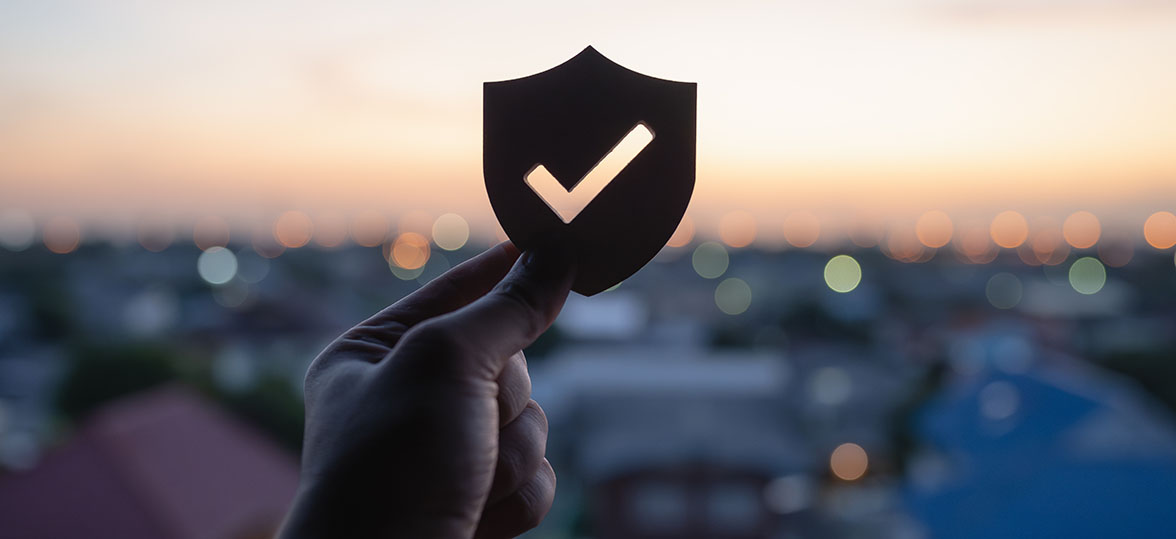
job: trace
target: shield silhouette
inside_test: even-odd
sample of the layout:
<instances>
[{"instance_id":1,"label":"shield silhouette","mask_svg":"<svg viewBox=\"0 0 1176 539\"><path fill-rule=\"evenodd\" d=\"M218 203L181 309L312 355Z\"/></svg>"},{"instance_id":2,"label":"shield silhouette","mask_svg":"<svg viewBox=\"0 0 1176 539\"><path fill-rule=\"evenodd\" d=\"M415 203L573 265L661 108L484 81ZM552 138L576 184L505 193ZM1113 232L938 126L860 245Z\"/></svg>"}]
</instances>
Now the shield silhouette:
<instances>
[{"instance_id":1,"label":"shield silhouette","mask_svg":"<svg viewBox=\"0 0 1176 539\"><path fill-rule=\"evenodd\" d=\"M607 289L632 275L655 256L678 227L692 195L695 178L696 124L696 84L654 78L621 67L589 46L567 62L543 72L519 79L484 83L484 176L489 198L499 223L519 249L555 246L573 255L579 271L572 289L586 297Z\"/></svg>"}]
</instances>

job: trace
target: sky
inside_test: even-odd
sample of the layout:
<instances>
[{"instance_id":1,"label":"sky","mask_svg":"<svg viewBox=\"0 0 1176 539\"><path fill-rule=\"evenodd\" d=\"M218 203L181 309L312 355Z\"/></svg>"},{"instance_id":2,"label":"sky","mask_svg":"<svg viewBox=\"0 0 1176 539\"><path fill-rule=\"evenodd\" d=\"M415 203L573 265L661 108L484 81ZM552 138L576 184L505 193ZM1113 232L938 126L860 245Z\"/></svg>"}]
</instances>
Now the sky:
<instances>
[{"instance_id":1,"label":"sky","mask_svg":"<svg viewBox=\"0 0 1176 539\"><path fill-rule=\"evenodd\" d=\"M96 2L76 0L1 1L0 11L0 207L98 221L156 215L183 222L211 214L245 220L293 209L308 212L456 212L476 222L492 218L481 175L481 83L521 77L555 66L590 45L626 67L657 77L698 83L698 178L690 212L702 222L736 209L760 216L804 210L822 214L916 215L935 208L953 216L993 215L1005 210L1062 216L1083 208L1108 219L1143 221L1152 211L1176 208L1176 0L929 0L790 2L468 2Z\"/></svg>"}]
</instances>

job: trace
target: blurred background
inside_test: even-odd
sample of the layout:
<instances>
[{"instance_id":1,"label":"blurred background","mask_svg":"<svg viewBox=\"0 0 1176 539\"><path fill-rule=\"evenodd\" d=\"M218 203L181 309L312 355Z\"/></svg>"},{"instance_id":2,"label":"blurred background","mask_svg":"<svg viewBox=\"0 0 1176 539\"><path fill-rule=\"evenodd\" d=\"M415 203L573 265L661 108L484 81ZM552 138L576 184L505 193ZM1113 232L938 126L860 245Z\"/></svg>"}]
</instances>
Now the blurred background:
<instances>
[{"instance_id":1,"label":"blurred background","mask_svg":"<svg viewBox=\"0 0 1176 539\"><path fill-rule=\"evenodd\" d=\"M829 2L632 3L102 2L43 0L0 4L0 537L251 538L273 534L296 487L302 424L301 381L308 363L335 335L503 237L487 201L481 177L481 83L524 76L557 65L590 44L620 64L655 77L699 82L697 188L685 220L656 260L612 291L570 300L554 327L528 350L535 391L552 424L548 455L561 480L555 508L532 538L714 537L789 538L1171 537L1176 487L1176 3L1170 0L873 0Z\"/></svg>"}]
</instances>

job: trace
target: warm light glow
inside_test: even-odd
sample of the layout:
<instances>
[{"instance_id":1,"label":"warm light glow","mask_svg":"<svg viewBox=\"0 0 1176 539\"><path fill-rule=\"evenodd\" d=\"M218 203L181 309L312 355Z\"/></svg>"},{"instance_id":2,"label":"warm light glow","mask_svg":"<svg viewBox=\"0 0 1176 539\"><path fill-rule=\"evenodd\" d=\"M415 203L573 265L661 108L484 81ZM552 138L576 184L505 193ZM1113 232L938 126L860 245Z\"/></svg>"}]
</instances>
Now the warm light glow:
<instances>
[{"instance_id":1,"label":"warm light glow","mask_svg":"<svg viewBox=\"0 0 1176 539\"><path fill-rule=\"evenodd\" d=\"M666 246L674 248L678 248L686 246L693 240L695 233L695 227L693 219L689 215L685 215L680 222L674 233L668 240Z\"/></svg>"},{"instance_id":2,"label":"warm light glow","mask_svg":"<svg viewBox=\"0 0 1176 539\"><path fill-rule=\"evenodd\" d=\"M896 225L891 227L887 235L886 242L882 245L884 254L898 261L909 263L928 261L934 254L934 250L929 250L920 242L914 229L908 225Z\"/></svg>"},{"instance_id":3,"label":"warm light glow","mask_svg":"<svg viewBox=\"0 0 1176 539\"><path fill-rule=\"evenodd\" d=\"M752 292L750 286L743 280L736 278L729 278L722 281L716 288L714 297L716 305L723 313L730 315L736 315L741 314L749 308L752 300Z\"/></svg>"},{"instance_id":4,"label":"warm light glow","mask_svg":"<svg viewBox=\"0 0 1176 539\"><path fill-rule=\"evenodd\" d=\"M1144 225L1144 237L1148 244L1157 249L1165 249L1173 247L1176 243L1176 215L1170 212L1164 211L1160 211L1152 214L1146 221Z\"/></svg>"},{"instance_id":5,"label":"warm light glow","mask_svg":"<svg viewBox=\"0 0 1176 539\"><path fill-rule=\"evenodd\" d=\"M1099 240L1101 233L1101 226L1097 217L1088 211L1077 211L1067 217L1063 225L1063 234L1066 241L1074 248L1083 249L1093 247Z\"/></svg>"},{"instance_id":6,"label":"warm light glow","mask_svg":"<svg viewBox=\"0 0 1176 539\"><path fill-rule=\"evenodd\" d=\"M850 227L848 231L848 235L853 244L862 248L869 248L877 246L881 241L883 234L883 224L876 219L872 219L858 218Z\"/></svg>"},{"instance_id":7,"label":"warm light glow","mask_svg":"<svg viewBox=\"0 0 1176 539\"><path fill-rule=\"evenodd\" d=\"M952 237L953 227L951 219L945 212L937 210L925 212L918 220L916 226L916 233L919 240L924 246L931 248L939 248L949 243Z\"/></svg>"},{"instance_id":8,"label":"warm light glow","mask_svg":"<svg viewBox=\"0 0 1176 539\"><path fill-rule=\"evenodd\" d=\"M308 215L299 211L291 210L282 213L275 222L273 232L278 243L287 248L300 248L309 243L313 232L313 223Z\"/></svg>"},{"instance_id":9,"label":"warm light glow","mask_svg":"<svg viewBox=\"0 0 1176 539\"><path fill-rule=\"evenodd\" d=\"M226 247L230 239L230 234L229 225L226 220L218 216L206 216L197 221L193 229L193 239L196 246L202 250L207 250L212 247L217 246Z\"/></svg>"},{"instance_id":10,"label":"warm light glow","mask_svg":"<svg viewBox=\"0 0 1176 539\"><path fill-rule=\"evenodd\" d=\"M446 213L437 218L432 227L432 233L433 241L441 248L448 251L453 251L462 248L468 241L470 232L468 223L462 216L452 213Z\"/></svg>"},{"instance_id":11,"label":"warm light glow","mask_svg":"<svg viewBox=\"0 0 1176 539\"><path fill-rule=\"evenodd\" d=\"M1039 264L1056 265L1065 261L1070 251L1070 245L1064 241L1062 226L1056 219L1046 216L1034 218L1031 228L1028 244L1032 251L1034 257Z\"/></svg>"},{"instance_id":12,"label":"warm light glow","mask_svg":"<svg viewBox=\"0 0 1176 539\"><path fill-rule=\"evenodd\" d=\"M1015 248L1025 242L1028 236L1028 225L1024 217L1016 211L1008 210L997 215L993 220L990 229L991 236L994 243L1003 248Z\"/></svg>"},{"instance_id":13,"label":"warm light glow","mask_svg":"<svg viewBox=\"0 0 1176 539\"><path fill-rule=\"evenodd\" d=\"M860 446L854 443L844 443L837 447L830 456L830 468L834 475L843 480L851 481L861 478L866 472L868 468L868 457L866 451Z\"/></svg>"},{"instance_id":14,"label":"warm light glow","mask_svg":"<svg viewBox=\"0 0 1176 539\"><path fill-rule=\"evenodd\" d=\"M734 248L740 248L748 246L755 240L757 232L757 224L755 218L750 212L743 210L735 210L724 215L719 221L719 235L723 242Z\"/></svg>"},{"instance_id":15,"label":"warm light glow","mask_svg":"<svg viewBox=\"0 0 1176 539\"><path fill-rule=\"evenodd\" d=\"M859 263L852 257L848 255L837 255L829 260L824 269L824 278L828 287L834 291L842 293L846 293L855 289L861 281L862 273Z\"/></svg>"},{"instance_id":16,"label":"warm light glow","mask_svg":"<svg viewBox=\"0 0 1176 539\"><path fill-rule=\"evenodd\" d=\"M277 242L271 228L258 228L252 233L251 244L254 251L259 255L268 259L276 258L286 251L286 247Z\"/></svg>"},{"instance_id":17,"label":"warm light glow","mask_svg":"<svg viewBox=\"0 0 1176 539\"><path fill-rule=\"evenodd\" d=\"M402 269L413 270L422 268L428 260L431 252L429 242L424 236L414 232L408 232L399 235L391 247L390 260Z\"/></svg>"},{"instance_id":18,"label":"warm light glow","mask_svg":"<svg viewBox=\"0 0 1176 539\"><path fill-rule=\"evenodd\" d=\"M998 252L998 248L992 243L989 229L976 221L960 227L954 238L956 249L965 261L975 264L985 264L994 260Z\"/></svg>"},{"instance_id":19,"label":"warm light glow","mask_svg":"<svg viewBox=\"0 0 1176 539\"><path fill-rule=\"evenodd\" d=\"M67 254L75 250L79 245L81 237L80 229L77 223L68 217L59 216L51 219L47 222L43 230L43 241L48 250L57 254Z\"/></svg>"},{"instance_id":20,"label":"warm light glow","mask_svg":"<svg viewBox=\"0 0 1176 539\"><path fill-rule=\"evenodd\" d=\"M355 244L365 247L375 247L381 245L387 237L390 225L387 217L380 213L370 210L358 213L353 219L351 226L351 234Z\"/></svg>"},{"instance_id":21,"label":"warm light glow","mask_svg":"<svg viewBox=\"0 0 1176 539\"><path fill-rule=\"evenodd\" d=\"M806 211L799 211L788 215L783 224L785 237L792 246L803 248L811 246L819 239L821 229L821 224L819 218L810 212Z\"/></svg>"}]
</instances>

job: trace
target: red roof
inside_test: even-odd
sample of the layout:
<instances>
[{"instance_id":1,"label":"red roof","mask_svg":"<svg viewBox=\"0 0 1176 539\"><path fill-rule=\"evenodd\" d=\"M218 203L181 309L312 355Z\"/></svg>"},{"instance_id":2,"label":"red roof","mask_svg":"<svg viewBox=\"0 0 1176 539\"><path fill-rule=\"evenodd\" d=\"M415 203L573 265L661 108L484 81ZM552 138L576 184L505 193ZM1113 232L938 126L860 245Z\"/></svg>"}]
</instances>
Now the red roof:
<instances>
[{"instance_id":1,"label":"red roof","mask_svg":"<svg viewBox=\"0 0 1176 539\"><path fill-rule=\"evenodd\" d=\"M239 539L272 533L280 522L298 484L297 459L186 388L170 387L120 399L97 412L67 444L48 455L35 469L0 476L0 535L27 539L79 537L210 539Z\"/></svg>"}]
</instances>

